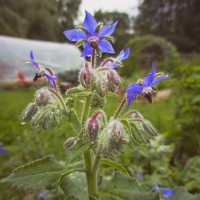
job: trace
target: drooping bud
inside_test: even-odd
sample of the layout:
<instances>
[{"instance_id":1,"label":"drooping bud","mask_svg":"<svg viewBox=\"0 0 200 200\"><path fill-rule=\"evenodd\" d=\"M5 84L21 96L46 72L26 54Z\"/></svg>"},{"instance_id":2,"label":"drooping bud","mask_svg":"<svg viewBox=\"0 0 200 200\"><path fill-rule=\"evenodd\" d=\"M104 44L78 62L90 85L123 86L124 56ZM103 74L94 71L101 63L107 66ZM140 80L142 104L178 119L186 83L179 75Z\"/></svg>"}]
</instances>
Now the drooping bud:
<instances>
[{"instance_id":1,"label":"drooping bud","mask_svg":"<svg viewBox=\"0 0 200 200\"><path fill-rule=\"evenodd\" d=\"M115 140L115 142L119 142L122 138L124 134L124 130L122 124L117 120L112 120L108 125L109 132L111 135L112 140Z\"/></svg>"},{"instance_id":2,"label":"drooping bud","mask_svg":"<svg viewBox=\"0 0 200 200\"><path fill-rule=\"evenodd\" d=\"M91 142L95 141L96 138L99 131L99 121L95 118L90 118L86 123L84 132L84 136L87 137L85 138Z\"/></svg>"},{"instance_id":3,"label":"drooping bud","mask_svg":"<svg viewBox=\"0 0 200 200\"><path fill-rule=\"evenodd\" d=\"M79 139L75 137L71 137L67 139L63 146L65 146L63 147L67 149L73 146L75 143L76 145L76 143L78 140Z\"/></svg>"},{"instance_id":4,"label":"drooping bud","mask_svg":"<svg viewBox=\"0 0 200 200\"><path fill-rule=\"evenodd\" d=\"M32 119L36 112L37 112L38 108L36 103L34 102L30 103L29 103L27 107L26 107L22 113L20 118L21 124L24 124Z\"/></svg>"},{"instance_id":5,"label":"drooping bud","mask_svg":"<svg viewBox=\"0 0 200 200\"><path fill-rule=\"evenodd\" d=\"M88 88L92 86L94 78L93 72L91 67L89 63L87 62L86 62L83 69L80 71L79 78L80 82L83 87Z\"/></svg>"},{"instance_id":6,"label":"drooping bud","mask_svg":"<svg viewBox=\"0 0 200 200\"><path fill-rule=\"evenodd\" d=\"M52 98L51 95L51 94L47 88L43 88L39 89L37 92L36 90L35 98L35 102L36 102L38 106L46 106Z\"/></svg>"},{"instance_id":7,"label":"drooping bud","mask_svg":"<svg viewBox=\"0 0 200 200\"><path fill-rule=\"evenodd\" d=\"M107 78L108 82L107 83L108 87L111 92L116 92L119 86L120 88L121 84L121 80L120 77L116 71L111 69L110 69L107 74Z\"/></svg>"},{"instance_id":8,"label":"drooping bud","mask_svg":"<svg viewBox=\"0 0 200 200\"><path fill-rule=\"evenodd\" d=\"M93 114L91 118L88 119L85 126L84 135L88 141L89 140L91 142L95 141L96 138L100 128L100 124L98 120L97 121L97 117L100 115L102 120L105 125L106 121L106 117L104 112L100 110L98 111L97 111Z\"/></svg>"},{"instance_id":9,"label":"drooping bud","mask_svg":"<svg viewBox=\"0 0 200 200\"><path fill-rule=\"evenodd\" d=\"M108 91L108 87L104 79L102 78L100 79L98 79L96 85L96 90L99 95L99 96L104 97L107 95Z\"/></svg>"}]
</instances>

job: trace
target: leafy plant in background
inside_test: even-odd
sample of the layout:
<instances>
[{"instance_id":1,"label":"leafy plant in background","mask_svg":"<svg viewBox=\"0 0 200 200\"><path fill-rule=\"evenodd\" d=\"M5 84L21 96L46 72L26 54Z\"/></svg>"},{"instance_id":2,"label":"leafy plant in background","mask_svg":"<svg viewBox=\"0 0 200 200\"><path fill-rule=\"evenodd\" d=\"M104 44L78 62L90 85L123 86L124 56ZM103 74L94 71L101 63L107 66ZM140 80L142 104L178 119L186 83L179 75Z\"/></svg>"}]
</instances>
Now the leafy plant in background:
<instances>
[{"instance_id":1,"label":"leafy plant in background","mask_svg":"<svg viewBox=\"0 0 200 200\"><path fill-rule=\"evenodd\" d=\"M177 160L184 166L188 158L199 155L200 151L199 150L200 146L199 142L200 138L199 128L200 118L200 111L199 107L200 103L200 97L199 93L200 85L200 66L191 64L182 65L174 70L174 74L173 78L176 82L174 89L174 93L175 93L177 97L175 101L176 105L175 115L174 122L175 127L173 133L170 131L167 136L170 142L176 138L175 142L177 143L173 158L172 163Z\"/></svg>"},{"instance_id":2,"label":"leafy plant in background","mask_svg":"<svg viewBox=\"0 0 200 200\"><path fill-rule=\"evenodd\" d=\"M79 72L79 70L68 70L70 71L66 71L62 73L58 73L57 76L59 78L63 81L69 82L73 84L73 85L77 85L78 83L78 79L77 79Z\"/></svg>"},{"instance_id":3,"label":"leafy plant in background","mask_svg":"<svg viewBox=\"0 0 200 200\"><path fill-rule=\"evenodd\" d=\"M77 42L77 46L83 45L82 56L91 56L91 62L86 62L81 70L79 74L79 85L68 90L64 98L60 93L54 75L50 68L45 68L36 62L31 51L30 56L31 60L29 62L38 69L33 81L45 76L48 81L48 85L36 91L35 98L23 111L20 119L22 124L30 122L32 127L36 128L40 126L45 130L53 128L57 128L66 121L71 125L74 131L74 136L67 139L64 146L67 151L65 161L57 161L54 157L49 155L19 167L8 177L0 181L4 183L9 183L19 189L27 189L38 190L39 195L43 197L47 194L42 189L53 190L58 189L64 199L77 199L86 200L101 199L105 200L118 199L139 199L150 200L165 199L169 198L174 199L182 199L183 195L188 196L187 200L197 198L180 188L175 191L171 189L152 185L153 190L147 190L143 187L133 178L129 174L125 167L116 161L116 156L122 153L125 145L133 149L139 145L144 145L149 143L151 139L157 136L157 132L150 122L143 117L137 110L128 110L131 102L137 95L141 94L151 102L152 93L155 89L153 85L169 76L162 73L156 73L153 65L149 74L136 82L129 85L126 90L126 94L120 105L108 120L103 109L106 103L106 97L110 94L115 94L123 82L116 69L122 65L121 61L129 56L129 49L122 50L116 58L107 58L98 66L95 58L105 52L110 53L115 53L110 42L114 40L111 36L115 29L117 22L112 25L104 26L100 21L98 24L91 14L86 11L86 15L83 24L76 29L63 32L69 40ZM101 176L101 167L106 165L113 168L118 171L108 180ZM83 104L81 116L78 116L76 110L76 101L82 100ZM124 108L128 101L128 106Z\"/></svg>"}]
</instances>

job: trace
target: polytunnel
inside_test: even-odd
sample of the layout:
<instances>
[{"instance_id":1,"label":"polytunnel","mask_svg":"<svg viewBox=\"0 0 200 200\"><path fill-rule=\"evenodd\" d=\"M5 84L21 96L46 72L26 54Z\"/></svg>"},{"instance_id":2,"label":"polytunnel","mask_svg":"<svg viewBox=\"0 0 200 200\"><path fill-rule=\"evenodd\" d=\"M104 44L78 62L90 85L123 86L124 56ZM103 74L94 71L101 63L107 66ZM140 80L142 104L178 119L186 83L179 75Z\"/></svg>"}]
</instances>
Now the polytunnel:
<instances>
[{"instance_id":1,"label":"polytunnel","mask_svg":"<svg viewBox=\"0 0 200 200\"><path fill-rule=\"evenodd\" d=\"M29 60L30 51L32 50L36 61L45 67L51 68L55 74L66 71L71 70L76 70L81 68L84 62L84 58L80 57L81 53L79 49L74 45L66 43L60 43L54 42L33 40L17 38L5 36L0 36L0 80L11 80L16 79L16 71L22 72L26 78L33 78L37 70L30 64L26 64L25 61Z\"/></svg>"}]
</instances>

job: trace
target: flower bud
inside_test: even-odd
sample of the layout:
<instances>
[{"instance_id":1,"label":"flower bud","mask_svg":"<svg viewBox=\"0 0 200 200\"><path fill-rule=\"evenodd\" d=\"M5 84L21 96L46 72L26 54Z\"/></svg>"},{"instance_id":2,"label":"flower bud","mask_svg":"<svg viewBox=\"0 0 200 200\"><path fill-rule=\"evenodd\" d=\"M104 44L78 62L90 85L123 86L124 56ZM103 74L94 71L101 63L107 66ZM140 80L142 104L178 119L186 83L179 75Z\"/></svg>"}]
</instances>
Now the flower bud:
<instances>
[{"instance_id":1,"label":"flower bud","mask_svg":"<svg viewBox=\"0 0 200 200\"><path fill-rule=\"evenodd\" d=\"M76 143L78 140L79 139L75 137L71 137L67 139L63 146L65 146L63 147L67 149L73 146L75 143L76 145Z\"/></svg>"},{"instance_id":2,"label":"flower bud","mask_svg":"<svg viewBox=\"0 0 200 200\"><path fill-rule=\"evenodd\" d=\"M62 122L62 115L61 117L60 112L56 107L50 106L46 106L38 111L35 115L31 122L31 125L35 128L41 125L44 130L46 130L50 128L55 128L59 127Z\"/></svg>"},{"instance_id":3,"label":"flower bud","mask_svg":"<svg viewBox=\"0 0 200 200\"><path fill-rule=\"evenodd\" d=\"M26 107L22 113L20 118L21 124L24 124L32 119L36 112L37 112L38 108L36 103L34 101L33 103L29 103L27 107Z\"/></svg>"},{"instance_id":4,"label":"flower bud","mask_svg":"<svg viewBox=\"0 0 200 200\"><path fill-rule=\"evenodd\" d=\"M119 75L118 74L115 70L109 70L107 74L107 78L108 82L107 83L108 87L111 92L116 92L118 88L121 84L121 80Z\"/></svg>"},{"instance_id":5,"label":"flower bud","mask_svg":"<svg viewBox=\"0 0 200 200\"><path fill-rule=\"evenodd\" d=\"M92 97L91 102L91 106L90 104L91 108L103 108L105 105L107 101L106 102L106 98L101 98L98 94L94 94Z\"/></svg>"},{"instance_id":6,"label":"flower bud","mask_svg":"<svg viewBox=\"0 0 200 200\"><path fill-rule=\"evenodd\" d=\"M95 141L96 138L99 131L99 121L95 118L90 118L86 123L85 128L84 135L86 138L87 139L91 142Z\"/></svg>"},{"instance_id":7,"label":"flower bud","mask_svg":"<svg viewBox=\"0 0 200 200\"><path fill-rule=\"evenodd\" d=\"M101 156L102 154L102 156L107 154L108 152L109 154L109 146L110 140L108 132L108 130L106 127L101 133L98 140L97 151Z\"/></svg>"},{"instance_id":8,"label":"flower bud","mask_svg":"<svg viewBox=\"0 0 200 200\"><path fill-rule=\"evenodd\" d=\"M85 63L85 64L84 68L80 71L79 77L80 83L83 87L88 88L92 86L94 78L92 69L90 65L88 64L90 63Z\"/></svg>"},{"instance_id":9,"label":"flower bud","mask_svg":"<svg viewBox=\"0 0 200 200\"><path fill-rule=\"evenodd\" d=\"M109 133L111 134L112 141L113 139L115 142L119 142L122 138L124 134L124 132L122 124L117 120L114 120L112 121L108 124Z\"/></svg>"},{"instance_id":10,"label":"flower bud","mask_svg":"<svg viewBox=\"0 0 200 200\"><path fill-rule=\"evenodd\" d=\"M57 113L56 112L52 110L48 110L45 114L42 120L43 120L41 126L42 124L42 128L45 130L49 129L50 128L58 128L60 125L62 121L62 117L57 115Z\"/></svg>"},{"instance_id":11,"label":"flower bud","mask_svg":"<svg viewBox=\"0 0 200 200\"><path fill-rule=\"evenodd\" d=\"M46 106L49 102L51 98L51 94L48 89L44 88L39 89L37 92L36 90L35 98L35 102L36 102L38 106Z\"/></svg>"},{"instance_id":12,"label":"flower bud","mask_svg":"<svg viewBox=\"0 0 200 200\"><path fill-rule=\"evenodd\" d=\"M105 97L107 95L108 91L108 87L104 79L98 79L97 82L96 87L97 93L100 95L98 96Z\"/></svg>"}]
</instances>

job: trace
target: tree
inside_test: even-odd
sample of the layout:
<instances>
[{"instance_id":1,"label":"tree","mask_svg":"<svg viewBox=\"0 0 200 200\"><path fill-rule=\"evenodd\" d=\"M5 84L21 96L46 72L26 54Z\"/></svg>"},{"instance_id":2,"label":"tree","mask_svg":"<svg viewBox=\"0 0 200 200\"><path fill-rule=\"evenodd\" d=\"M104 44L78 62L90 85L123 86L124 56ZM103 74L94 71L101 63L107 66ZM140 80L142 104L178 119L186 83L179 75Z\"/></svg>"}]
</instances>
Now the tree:
<instances>
[{"instance_id":1,"label":"tree","mask_svg":"<svg viewBox=\"0 0 200 200\"><path fill-rule=\"evenodd\" d=\"M131 22L129 17L128 14L124 13L120 13L116 11L112 12L103 12L100 10L96 12L95 12L94 16L95 18L98 22L102 22L107 25L112 24L118 20L119 22L117 25L117 26L114 33L113 32L113 37L117 39L113 45L114 48L116 53L118 54L125 46L125 45L129 40L132 36L132 35L130 32L131 26Z\"/></svg>"},{"instance_id":2,"label":"tree","mask_svg":"<svg viewBox=\"0 0 200 200\"><path fill-rule=\"evenodd\" d=\"M180 52L186 52L184 53L195 52L200 52L200 37L199 39L200 31L199 25L200 23L200 11L199 13L200 1L198 0L159 0L161 1L153 0L144 0L142 4L139 7L140 13L134 21L134 28L135 32L139 35L152 34L156 36L161 36L175 44Z\"/></svg>"},{"instance_id":3,"label":"tree","mask_svg":"<svg viewBox=\"0 0 200 200\"><path fill-rule=\"evenodd\" d=\"M81 0L35 0L21 0L16 3L12 0L0 0L0 34L18 37L33 39L45 40L54 41L62 41L67 40L62 33L65 29L73 28L74 22L77 18L80 4Z\"/></svg>"},{"instance_id":4,"label":"tree","mask_svg":"<svg viewBox=\"0 0 200 200\"><path fill-rule=\"evenodd\" d=\"M79 7L81 3L81 0L59 0L58 8L58 12L59 16L58 19L58 26L59 24L57 31L56 31L58 38L59 41L66 41L66 38L63 33L64 30L71 29L76 26L75 25L74 21L77 19L79 12Z\"/></svg>"}]
</instances>

